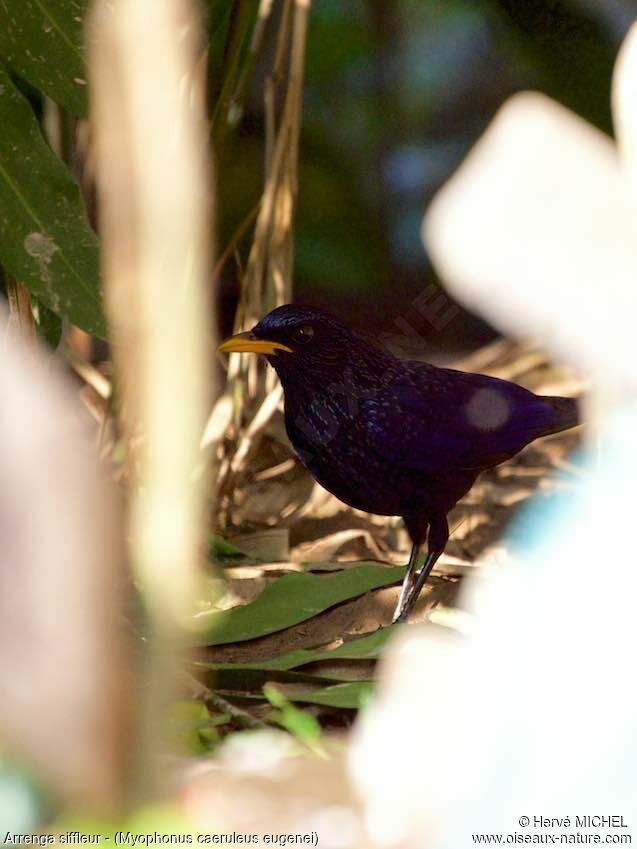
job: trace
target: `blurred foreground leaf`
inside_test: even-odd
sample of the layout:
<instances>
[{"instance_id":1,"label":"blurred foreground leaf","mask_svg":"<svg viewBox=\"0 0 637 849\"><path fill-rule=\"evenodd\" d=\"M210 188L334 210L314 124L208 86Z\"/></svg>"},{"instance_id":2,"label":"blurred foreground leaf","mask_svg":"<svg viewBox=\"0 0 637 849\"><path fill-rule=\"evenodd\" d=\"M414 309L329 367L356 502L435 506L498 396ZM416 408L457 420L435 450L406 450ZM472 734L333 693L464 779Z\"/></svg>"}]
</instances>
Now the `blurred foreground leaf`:
<instances>
[{"instance_id":1,"label":"blurred foreground leaf","mask_svg":"<svg viewBox=\"0 0 637 849\"><path fill-rule=\"evenodd\" d=\"M322 576L300 573L287 575L268 585L257 599L249 604L225 612L207 611L196 616L198 626L204 632L196 637L197 646L218 645L252 639L281 630L311 618L333 606L377 588L388 586L401 580L405 572L405 567L387 567L376 565L365 565Z\"/></svg>"},{"instance_id":2,"label":"blurred foreground leaf","mask_svg":"<svg viewBox=\"0 0 637 849\"><path fill-rule=\"evenodd\" d=\"M317 719L309 713L297 708L271 683L263 687L264 695L273 707L278 709L275 713L275 718L277 722L299 740L315 750L320 750L321 726Z\"/></svg>"},{"instance_id":3,"label":"blurred foreground leaf","mask_svg":"<svg viewBox=\"0 0 637 849\"><path fill-rule=\"evenodd\" d=\"M59 104L78 116L85 117L88 111L87 82L83 42L84 17L89 0L0 0L0 55L23 77Z\"/></svg>"},{"instance_id":4,"label":"blurred foreground leaf","mask_svg":"<svg viewBox=\"0 0 637 849\"><path fill-rule=\"evenodd\" d=\"M170 742L173 748L179 752L187 755L201 755L211 751L220 741L220 737L209 711L203 702L196 700L183 700L174 704L171 711L170 722L171 737Z\"/></svg>"},{"instance_id":5,"label":"blurred foreground leaf","mask_svg":"<svg viewBox=\"0 0 637 849\"><path fill-rule=\"evenodd\" d=\"M28 102L18 91L4 68L0 65L0 231L0 262L15 279L20 280L47 306L91 334L104 338L106 333L99 290L100 280L98 239L90 227L79 189L66 168L44 141L39 126Z\"/></svg>"},{"instance_id":6,"label":"blurred foreground leaf","mask_svg":"<svg viewBox=\"0 0 637 849\"><path fill-rule=\"evenodd\" d=\"M158 803L139 808L124 819L113 821L100 820L80 813L70 813L58 819L50 829L51 833L61 835L70 832L79 832L85 835L100 835L109 842L114 841L118 833L131 834L128 842L133 846L133 838L137 837L140 844L147 844L149 833L191 835L195 838L199 832L175 803Z\"/></svg>"}]
</instances>

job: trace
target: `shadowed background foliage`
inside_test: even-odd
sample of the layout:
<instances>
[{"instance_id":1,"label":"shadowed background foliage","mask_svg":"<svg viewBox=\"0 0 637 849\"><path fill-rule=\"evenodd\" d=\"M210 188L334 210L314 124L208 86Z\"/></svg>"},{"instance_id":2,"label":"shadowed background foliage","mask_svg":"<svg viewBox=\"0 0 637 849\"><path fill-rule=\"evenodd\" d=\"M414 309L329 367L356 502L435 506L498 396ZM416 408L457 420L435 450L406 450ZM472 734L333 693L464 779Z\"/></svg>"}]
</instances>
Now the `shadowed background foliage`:
<instances>
[{"instance_id":1,"label":"shadowed background foliage","mask_svg":"<svg viewBox=\"0 0 637 849\"><path fill-rule=\"evenodd\" d=\"M470 148L504 99L518 89L533 88L546 92L607 132L611 132L608 98L613 56L636 10L632 1L600 2L593 0L529 0L523 3L506 0L451 0L443 4L409 0L353 0L347 3L323 0L312 7L308 40L300 160L300 189L295 232L295 299L334 310L351 323L386 336L389 344L436 358L437 351L474 347L492 334L483 322L459 309L448 313L449 301L437 303L437 278L425 255L419 233L423 208ZM263 80L271 65L277 26L271 26L247 92L246 111L230 142L227 135L217 147L220 179L220 246L226 245L258 198L262 186ZM222 275L222 336L231 330L237 287L237 264L228 261ZM210 19L218 29L217 38L236 23L241 6L212 1ZM242 256L246 256L250 238L247 234L240 244ZM427 319L427 304L441 321Z\"/></svg>"},{"instance_id":2,"label":"shadowed background foliage","mask_svg":"<svg viewBox=\"0 0 637 849\"><path fill-rule=\"evenodd\" d=\"M448 0L443 4L420 0L323 0L312 4L306 48L297 207L294 225L294 295L297 300L333 309L347 321L385 337L389 345L436 359L442 352L475 348L492 334L483 322L441 300L435 275L422 248L419 230L423 209L473 144L503 101L516 90L540 89L605 131L611 132L608 98L613 57L637 9L636 0ZM264 91L270 83L276 120L282 113L288 67L285 49L276 69L277 41L286 4L275 1L254 50L255 22L266 5L256 0L202 0L210 41L204 63L218 178L217 246L223 262L220 274L220 334L232 331L240 279L247 263L257 205L263 189L265 116ZM89 0L50 0L45 4L4 0L0 5L0 73L8 77L0 89L7 126L18 126L23 137L40 120L50 146L80 179L92 225L99 223L92 199L90 140L77 143L76 121L87 117L89 96L84 65L83 24ZM51 341L56 335L45 327L49 307L93 333L104 335L103 321L90 290L98 289L97 242L78 218L79 237L66 241L42 209L40 217L55 238L53 244L30 241L24 257L25 237L41 231L36 221L14 222L25 213L9 188L4 205L12 214L0 222L0 264L39 299L42 331ZM0 158L10 164L11 182L39 181L43 186L69 178L38 146L17 158L7 137L1 141ZM53 295L41 281L42 261L52 274ZM13 88L27 100L34 114L9 96ZM78 294L76 277L88 285L85 296ZM71 186L65 204L78 206Z\"/></svg>"}]
</instances>

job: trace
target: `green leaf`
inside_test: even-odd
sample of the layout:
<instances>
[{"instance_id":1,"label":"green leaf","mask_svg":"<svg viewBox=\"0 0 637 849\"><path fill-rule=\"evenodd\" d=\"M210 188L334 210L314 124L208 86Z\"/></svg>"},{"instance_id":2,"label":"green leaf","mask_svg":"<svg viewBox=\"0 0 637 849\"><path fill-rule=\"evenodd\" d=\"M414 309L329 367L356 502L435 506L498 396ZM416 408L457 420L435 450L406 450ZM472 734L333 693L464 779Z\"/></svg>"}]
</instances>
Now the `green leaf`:
<instances>
[{"instance_id":1,"label":"green leaf","mask_svg":"<svg viewBox=\"0 0 637 849\"><path fill-rule=\"evenodd\" d=\"M329 686L325 688L305 693L286 694L289 701L308 703L339 708L359 709L368 702L373 692L374 685L370 682L351 682Z\"/></svg>"},{"instance_id":2,"label":"green leaf","mask_svg":"<svg viewBox=\"0 0 637 849\"><path fill-rule=\"evenodd\" d=\"M42 137L37 121L28 103L15 87L5 69L0 65L0 232L0 261L11 275L22 282L53 311L90 333L103 338L106 334L99 289L99 242L89 224L79 189L66 168L50 149Z\"/></svg>"},{"instance_id":3,"label":"green leaf","mask_svg":"<svg viewBox=\"0 0 637 849\"><path fill-rule=\"evenodd\" d=\"M88 112L87 81L83 40L83 29L88 0L0 0L0 54L12 68L32 84L75 115L85 117Z\"/></svg>"},{"instance_id":4,"label":"green leaf","mask_svg":"<svg viewBox=\"0 0 637 849\"><path fill-rule=\"evenodd\" d=\"M196 636L196 645L219 645L251 639L278 631L306 620L341 602L357 597L371 590L390 585L401 580L405 572L405 567L388 567L377 565L363 565L327 575L316 575L301 573L287 575L268 585L257 599L249 604L224 612L206 611L197 615L196 623L202 632Z\"/></svg>"},{"instance_id":5,"label":"green leaf","mask_svg":"<svg viewBox=\"0 0 637 849\"><path fill-rule=\"evenodd\" d=\"M373 693L374 683L369 681L362 681L358 682L347 682L307 691L285 692L285 698L291 702L308 703L331 707L357 710L365 706L369 701ZM261 701L264 696L252 694L242 694L240 701L249 702ZM229 698L236 698L236 694L218 691Z\"/></svg>"},{"instance_id":6,"label":"green leaf","mask_svg":"<svg viewBox=\"0 0 637 849\"><path fill-rule=\"evenodd\" d=\"M331 650L319 649L302 649L293 651L268 659L253 662L231 663L215 663L197 661L195 665L212 671L241 670L287 671L299 666L319 661L336 659L347 660L376 659L380 654L396 626L391 626L379 629L373 633L360 638L348 641Z\"/></svg>"}]
</instances>

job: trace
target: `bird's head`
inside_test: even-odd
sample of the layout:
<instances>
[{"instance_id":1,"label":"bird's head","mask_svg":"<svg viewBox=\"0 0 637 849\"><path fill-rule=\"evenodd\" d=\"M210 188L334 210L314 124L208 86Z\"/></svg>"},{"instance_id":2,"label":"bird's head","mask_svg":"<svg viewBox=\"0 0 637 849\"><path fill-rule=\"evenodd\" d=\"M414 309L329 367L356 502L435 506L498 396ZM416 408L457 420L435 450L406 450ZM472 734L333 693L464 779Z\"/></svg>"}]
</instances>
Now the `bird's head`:
<instances>
[{"instance_id":1,"label":"bird's head","mask_svg":"<svg viewBox=\"0 0 637 849\"><path fill-rule=\"evenodd\" d=\"M330 373L336 373L351 362L352 352L365 342L332 315L315 308L287 304L274 309L249 331L237 334L224 342L218 349L222 352L247 352L263 354L282 379L287 377L299 379L303 377L303 382L320 380Z\"/></svg>"}]
</instances>

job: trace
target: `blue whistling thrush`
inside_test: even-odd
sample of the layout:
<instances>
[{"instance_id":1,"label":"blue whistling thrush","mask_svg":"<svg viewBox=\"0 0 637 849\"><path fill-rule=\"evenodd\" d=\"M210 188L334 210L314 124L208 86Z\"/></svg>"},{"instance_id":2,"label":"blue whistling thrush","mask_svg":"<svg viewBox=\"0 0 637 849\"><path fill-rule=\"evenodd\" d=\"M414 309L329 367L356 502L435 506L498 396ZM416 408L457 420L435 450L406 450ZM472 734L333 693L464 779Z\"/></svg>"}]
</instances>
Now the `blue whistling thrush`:
<instances>
[{"instance_id":1,"label":"blue whistling thrush","mask_svg":"<svg viewBox=\"0 0 637 849\"><path fill-rule=\"evenodd\" d=\"M286 431L300 460L323 487L350 506L371 513L402 517L413 544L393 621L405 621L449 537L447 514L472 486L479 474L516 454L532 440L579 424L575 399L537 395L511 382L483 375L442 368L418 361L405 361L379 349L328 313L309 307L284 305L267 314L251 331L235 335L220 346L221 352L250 352L263 354L275 369L284 389ZM417 572L418 554L425 541L428 549L423 567Z\"/></svg>"}]
</instances>

